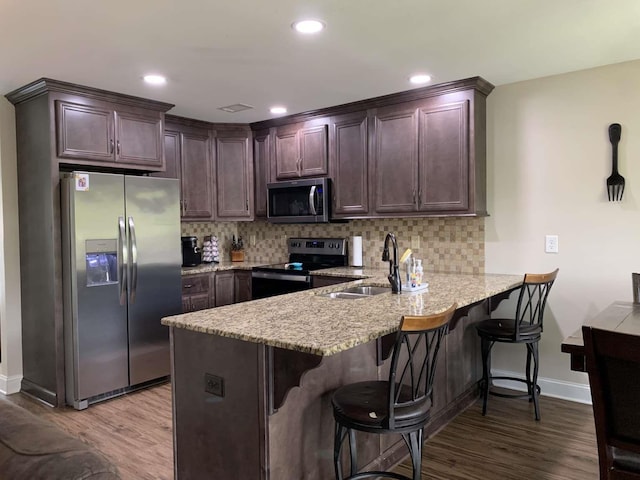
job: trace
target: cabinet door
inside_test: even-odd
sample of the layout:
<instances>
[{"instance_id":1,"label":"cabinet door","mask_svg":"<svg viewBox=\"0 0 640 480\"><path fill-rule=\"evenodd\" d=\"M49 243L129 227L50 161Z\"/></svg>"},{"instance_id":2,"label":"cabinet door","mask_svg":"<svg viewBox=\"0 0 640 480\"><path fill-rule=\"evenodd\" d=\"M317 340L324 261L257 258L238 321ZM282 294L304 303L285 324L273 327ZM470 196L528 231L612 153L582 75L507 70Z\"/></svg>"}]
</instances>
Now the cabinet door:
<instances>
[{"instance_id":1,"label":"cabinet door","mask_svg":"<svg viewBox=\"0 0 640 480\"><path fill-rule=\"evenodd\" d=\"M277 180L293 178L299 178L300 151L298 134L297 129L290 127L276 129L275 138L275 155L276 177Z\"/></svg>"},{"instance_id":2,"label":"cabinet door","mask_svg":"<svg viewBox=\"0 0 640 480\"><path fill-rule=\"evenodd\" d=\"M367 214L369 210L368 175L368 151L367 116L365 111L356 114L337 117L332 122L330 139L331 151L330 161L333 181L332 186L333 206L332 217L337 218Z\"/></svg>"},{"instance_id":3,"label":"cabinet door","mask_svg":"<svg viewBox=\"0 0 640 480\"><path fill-rule=\"evenodd\" d=\"M418 119L417 108L399 107L380 108L375 117L374 150L374 166L375 210L379 213L388 213L411 212L416 211L417 197L418 151Z\"/></svg>"},{"instance_id":4,"label":"cabinet door","mask_svg":"<svg viewBox=\"0 0 640 480\"><path fill-rule=\"evenodd\" d=\"M180 135L178 131L165 130L164 139L165 172L154 172L150 174L150 176L166 178L171 178L180 179Z\"/></svg>"},{"instance_id":5,"label":"cabinet door","mask_svg":"<svg viewBox=\"0 0 640 480\"><path fill-rule=\"evenodd\" d=\"M469 116L468 100L460 102L423 108L420 109L419 161L420 177L418 199L420 211L463 211L469 208L469 134L468 130Z\"/></svg>"},{"instance_id":6,"label":"cabinet door","mask_svg":"<svg viewBox=\"0 0 640 480\"><path fill-rule=\"evenodd\" d=\"M163 167L163 124L161 114L149 115L119 111L115 111L116 125L116 162L153 167L160 169Z\"/></svg>"},{"instance_id":7,"label":"cabinet door","mask_svg":"<svg viewBox=\"0 0 640 480\"><path fill-rule=\"evenodd\" d=\"M183 219L213 219L213 198L212 163L210 157L210 144L208 134L181 133L180 137L181 161L181 181L183 204Z\"/></svg>"},{"instance_id":8,"label":"cabinet door","mask_svg":"<svg viewBox=\"0 0 640 480\"><path fill-rule=\"evenodd\" d=\"M328 138L327 131L327 124L318 126L301 129L299 133L300 145L300 154L301 158L299 168L299 175L304 177L313 176L325 176L328 172L328 167L327 142Z\"/></svg>"},{"instance_id":9,"label":"cabinet door","mask_svg":"<svg viewBox=\"0 0 640 480\"><path fill-rule=\"evenodd\" d=\"M183 295L182 298L182 313L187 313L193 311L192 308L190 299L190 295Z\"/></svg>"},{"instance_id":10,"label":"cabinet door","mask_svg":"<svg viewBox=\"0 0 640 480\"><path fill-rule=\"evenodd\" d=\"M216 195L216 219L225 220L252 220L253 186L252 179L253 175L252 162L250 151L249 137L222 137L216 138L215 169Z\"/></svg>"},{"instance_id":11,"label":"cabinet door","mask_svg":"<svg viewBox=\"0 0 640 480\"><path fill-rule=\"evenodd\" d=\"M270 150L271 142L268 130L261 132L256 132L254 139L254 160L255 196L255 208L254 212L256 217L267 217L267 184L270 180L270 175L271 155Z\"/></svg>"},{"instance_id":12,"label":"cabinet door","mask_svg":"<svg viewBox=\"0 0 640 480\"><path fill-rule=\"evenodd\" d=\"M60 101L56 101L57 133L57 157L113 162L115 149L114 124L114 114L112 109Z\"/></svg>"},{"instance_id":13,"label":"cabinet door","mask_svg":"<svg viewBox=\"0 0 640 480\"><path fill-rule=\"evenodd\" d=\"M234 287L235 291L234 298L236 303L252 300L251 281L252 283L251 275L251 271L234 271Z\"/></svg>"},{"instance_id":14,"label":"cabinet door","mask_svg":"<svg viewBox=\"0 0 640 480\"><path fill-rule=\"evenodd\" d=\"M225 272L216 272L214 277L215 285L215 306L217 307L227 305L234 303L234 286L235 280L233 271L227 271Z\"/></svg>"},{"instance_id":15,"label":"cabinet door","mask_svg":"<svg viewBox=\"0 0 640 480\"><path fill-rule=\"evenodd\" d=\"M191 295L191 311L196 311L211 308L211 306L209 303L209 293L203 293L201 294Z\"/></svg>"}]
</instances>

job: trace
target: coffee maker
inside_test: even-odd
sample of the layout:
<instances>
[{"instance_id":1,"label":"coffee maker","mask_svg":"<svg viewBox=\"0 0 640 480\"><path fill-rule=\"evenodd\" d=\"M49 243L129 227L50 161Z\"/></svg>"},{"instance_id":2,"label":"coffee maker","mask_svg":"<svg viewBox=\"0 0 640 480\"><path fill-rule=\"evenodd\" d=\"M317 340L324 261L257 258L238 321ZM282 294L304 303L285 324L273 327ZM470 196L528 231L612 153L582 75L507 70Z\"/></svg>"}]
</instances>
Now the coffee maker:
<instances>
[{"instance_id":1,"label":"coffee maker","mask_svg":"<svg viewBox=\"0 0 640 480\"><path fill-rule=\"evenodd\" d=\"M201 264L201 251L198 246L197 241L198 241L196 236L181 236L182 248L182 267L188 267L197 266Z\"/></svg>"}]
</instances>

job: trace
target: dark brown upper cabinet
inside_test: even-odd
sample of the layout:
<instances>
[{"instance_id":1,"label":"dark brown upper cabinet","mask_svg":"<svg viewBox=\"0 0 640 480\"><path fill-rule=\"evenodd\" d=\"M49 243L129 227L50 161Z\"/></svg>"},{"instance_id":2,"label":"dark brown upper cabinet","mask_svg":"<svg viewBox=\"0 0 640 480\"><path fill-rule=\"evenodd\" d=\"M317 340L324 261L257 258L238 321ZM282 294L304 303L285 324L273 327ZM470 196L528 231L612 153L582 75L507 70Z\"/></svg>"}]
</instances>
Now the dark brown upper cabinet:
<instances>
[{"instance_id":1,"label":"dark brown upper cabinet","mask_svg":"<svg viewBox=\"0 0 640 480\"><path fill-rule=\"evenodd\" d=\"M347 218L356 215L365 215L369 213L368 157L368 118L366 112L355 112L357 113L337 116L331 118L329 138L329 153L330 175L333 180L332 185L332 218Z\"/></svg>"},{"instance_id":2,"label":"dark brown upper cabinet","mask_svg":"<svg viewBox=\"0 0 640 480\"><path fill-rule=\"evenodd\" d=\"M251 139L252 135L248 125L218 124L169 115L168 114L164 138L166 171L152 175L181 179L181 194L182 220L191 221L233 220L237 221L253 219L253 159Z\"/></svg>"},{"instance_id":3,"label":"dark brown upper cabinet","mask_svg":"<svg viewBox=\"0 0 640 480\"><path fill-rule=\"evenodd\" d=\"M253 156L250 130L247 128L241 131L232 131L216 130L215 137L215 167L214 171L216 190L216 220L253 220L253 193Z\"/></svg>"},{"instance_id":4,"label":"dark brown upper cabinet","mask_svg":"<svg viewBox=\"0 0 640 480\"><path fill-rule=\"evenodd\" d=\"M469 178L470 171L469 150L469 99L428 105L419 109L419 144L418 210L432 212L467 211L469 207L469 193L470 189Z\"/></svg>"},{"instance_id":5,"label":"dark brown upper cabinet","mask_svg":"<svg viewBox=\"0 0 640 480\"><path fill-rule=\"evenodd\" d=\"M375 193L375 201L374 205L376 213L397 213L414 212L417 208L418 144L418 118L417 109L414 105L379 108L374 117L373 153L372 157L373 169L373 189Z\"/></svg>"},{"instance_id":6,"label":"dark brown upper cabinet","mask_svg":"<svg viewBox=\"0 0 640 480\"><path fill-rule=\"evenodd\" d=\"M271 180L271 161L272 157L271 148L273 144L272 137L268 129L254 133L254 173L255 183L254 198L255 210L254 212L256 217L267 217L267 185Z\"/></svg>"},{"instance_id":7,"label":"dark brown upper cabinet","mask_svg":"<svg viewBox=\"0 0 640 480\"><path fill-rule=\"evenodd\" d=\"M194 132L196 131L180 132L180 146L182 213L182 220L213 220L213 182L210 137L208 131Z\"/></svg>"},{"instance_id":8,"label":"dark brown upper cabinet","mask_svg":"<svg viewBox=\"0 0 640 480\"><path fill-rule=\"evenodd\" d=\"M327 135L327 125L323 119L300 124L288 125L276 128L275 135L275 180L293 179L303 177L324 176L328 174Z\"/></svg>"},{"instance_id":9,"label":"dark brown upper cabinet","mask_svg":"<svg viewBox=\"0 0 640 480\"><path fill-rule=\"evenodd\" d=\"M329 117L329 170L333 185L332 204L332 219L432 216L486 216L486 98L495 87L479 76L455 81L261 122L250 125L256 131L276 130L273 164L276 180L300 176L301 141L300 133L303 126L323 124Z\"/></svg>"},{"instance_id":10,"label":"dark brown upper cabinet","mask_svg":"<svg viewBox=\"0 0 640 480\"><path fill-rule=\"evenodd\" d=\"M135 165L152 169L163 169L163 113L155 111L146 112L138 111L127 111L126 107L94 101L87 104L59 100L55 102L57 122L57 155L62 159L86 160L115 163L119 165Z\"/></svg>"},{"instance_id":11,"label":"dark brown upper cabinet","mask_svg":"<svg viewBox=\"0 0 640 480\"><path fill-rule=\"evenodd\" d=\"M484 132L484 114L480 122L474 120L471 115L475 92L468 91L449 94L418 101L378 109L375 115L375 129L373 155L372 184L374 191L374 209L377 214L476 215L486 215L485 162L484 139L471 138L470 133L475 127Z\"/></svg>"},{"instance_id":12,"label":"dark brown upper cabinet","mask_svg":"<svg viewBox=\"0 0 640 480\"><path fill-rule=\"evenodd\" d=\"M181 188L181 220L205 221L214 219L213 197L214 193L214 186L210 131L210 123L174 116L167 114L164 135L165 171L150 174L153 176L179 179Z\"/></svg>"}]
</instances>

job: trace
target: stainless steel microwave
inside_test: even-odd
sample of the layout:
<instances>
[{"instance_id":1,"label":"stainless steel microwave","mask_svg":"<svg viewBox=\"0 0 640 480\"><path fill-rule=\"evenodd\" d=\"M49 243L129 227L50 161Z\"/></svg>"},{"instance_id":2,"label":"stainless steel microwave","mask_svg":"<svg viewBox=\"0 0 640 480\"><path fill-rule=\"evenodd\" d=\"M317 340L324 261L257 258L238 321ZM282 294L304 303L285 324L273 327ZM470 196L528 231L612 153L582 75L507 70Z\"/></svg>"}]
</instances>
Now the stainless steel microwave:
<instances>
[{"instance_id":1,"label":"stainless steel microwave","mask_svg":"<svg viewBox=\"0 0 640 480\"><path fill-rule=\"evenodd\" d=\"M267 204L268 220L273 223L318 223L329 222L330 218L329 208L331 199L330 190L330 178L320 178L304 179L271 183L267 184Z\"/></svg>"}]
</instances>

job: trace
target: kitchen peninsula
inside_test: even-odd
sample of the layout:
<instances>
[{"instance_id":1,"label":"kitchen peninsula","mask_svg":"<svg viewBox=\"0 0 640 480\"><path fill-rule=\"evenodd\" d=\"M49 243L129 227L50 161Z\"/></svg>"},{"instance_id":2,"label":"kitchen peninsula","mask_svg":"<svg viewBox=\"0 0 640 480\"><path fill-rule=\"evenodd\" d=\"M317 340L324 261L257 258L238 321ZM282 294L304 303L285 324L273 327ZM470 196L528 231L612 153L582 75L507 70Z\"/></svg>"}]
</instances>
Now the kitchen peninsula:
<instances>
[{"instance_id":1,"label":"kitchen peninsula","mask_svg":"<svg viewBox=\"0 0 640 480\"><path fill-rule=\"evenodd\" d=\"M429 292L395 295L390 292L355 300L336 299L324 295L356 284L388 286L385 270L367 270L360 272L366 279L165 318L162 322L171 329L175 471L176 478L311 479L333 479L333 421L330 403L330 395L339 385L367 379L385 379L388 373L388 356L401 316L437 313L456 301L459 307L441 351L434 393L432 416L426 434L434 433L477 398L477 383L481 376L479 341L473 325L521 284L523 276L428 274ZM406 455L406 449L400 437L380 438L373 435L357 435L359 467L387 469ZM353 276L353 269L338 268L316 272L324 275Z\"/></svg>"}]
</instances>

